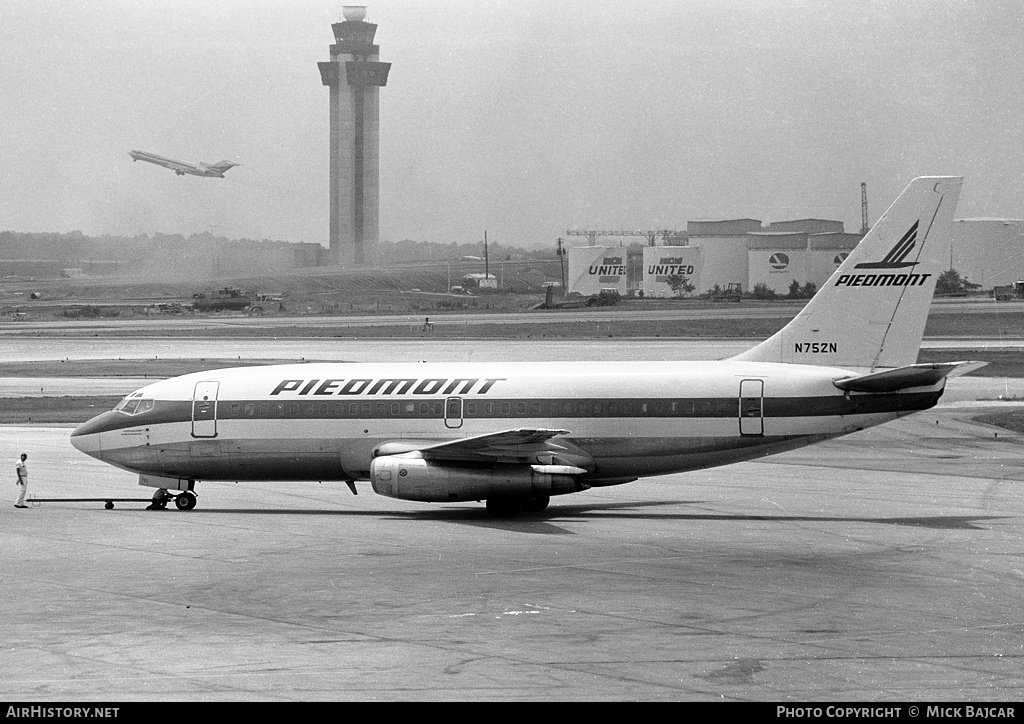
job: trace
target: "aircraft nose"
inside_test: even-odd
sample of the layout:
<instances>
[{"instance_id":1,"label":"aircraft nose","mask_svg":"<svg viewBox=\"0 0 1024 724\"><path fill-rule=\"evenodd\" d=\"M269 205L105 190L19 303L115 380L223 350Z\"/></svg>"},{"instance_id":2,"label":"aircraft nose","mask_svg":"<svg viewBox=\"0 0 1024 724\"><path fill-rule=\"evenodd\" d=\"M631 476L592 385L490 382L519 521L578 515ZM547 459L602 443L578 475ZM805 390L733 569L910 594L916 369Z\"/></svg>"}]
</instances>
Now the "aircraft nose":
<instances>
[{"instance_id":1,"label":"aircraft nose","mask_svg":"<svg viewBox=\"0 0 1024 724\"><path fill-rule=\"evenodd\" d=\"M100 437L98 433L90 434L79 434L80 427L71 433L70 443L79 451L97 458L100 454Z\"/></svg>"},{"instance_id":2,"label":"aircraft nose","mask_svg":"<svg viewBox=\"0 0 1024 724\"><path fill-rule=\"evenodd\" d=\"M109 418L114 413L106 412L83 423L73 430L70 437L71 444L80 451L96 458L101 456L100 433L108 428Z\"/></svg>"}]
</instances>

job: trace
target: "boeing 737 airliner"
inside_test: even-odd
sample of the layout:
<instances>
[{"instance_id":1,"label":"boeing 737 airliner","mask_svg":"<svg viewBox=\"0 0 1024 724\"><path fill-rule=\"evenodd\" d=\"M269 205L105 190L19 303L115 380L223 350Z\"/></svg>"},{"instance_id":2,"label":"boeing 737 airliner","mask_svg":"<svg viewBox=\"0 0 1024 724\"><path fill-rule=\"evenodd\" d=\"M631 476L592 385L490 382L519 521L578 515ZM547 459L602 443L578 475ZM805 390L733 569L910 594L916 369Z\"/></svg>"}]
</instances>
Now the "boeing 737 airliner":
<instances>
[{"instance_id":1,"label":"boeing 737 airliner","mask_svg":"<svg viewBox=\"0 0 1024 724\"><path fill-rule=\"evenodd\" d=\"M485 501L494 516L544 510L552 496L761 457L861 430L935 405L943 392L946 377L974 369L979 363L915 364L937 277L949 256L950 228L962 181L959 177L922 177L913 181L807 305L786 327L764 342L731 359L709 362L422 364L309 364L241 368L191 374L151 384L129 395L115 408L79 426L70 439L81 452L140 475L140 484L172 490L179 509L195 507L197 481L345 481L355 491L355 481L369 480L377 494L419 502Z\"/></svg>"}]
</instances>

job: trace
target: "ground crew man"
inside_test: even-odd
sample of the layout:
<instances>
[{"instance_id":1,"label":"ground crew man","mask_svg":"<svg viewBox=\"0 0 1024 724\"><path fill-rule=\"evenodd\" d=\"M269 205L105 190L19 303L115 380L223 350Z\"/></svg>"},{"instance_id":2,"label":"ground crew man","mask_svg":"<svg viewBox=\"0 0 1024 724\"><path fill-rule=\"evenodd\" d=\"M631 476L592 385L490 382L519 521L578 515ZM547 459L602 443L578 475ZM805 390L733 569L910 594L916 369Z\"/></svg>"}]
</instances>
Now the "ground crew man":
<instances>
[{"instance_id":1,"label":"ground crew man","mask_svg":"<svg viewBox=\"0 0 1024 724\"><path fill-rule=\"evenodd\" d=\"M19 488L19 495L14 507L19 508L25 508L29 507L25 504L28 482L28 474L26 461L28 455L23 453L20 457L20 462L16 465L17 479L16 483Z\"/></svg>"},{"instance_id":2,"label":"ground crew man","mask_svg":"<svg viewBox=\"0 0 1024 724\"><path fill-rule=\"evenodd\" d=\"M165 510L167 504L172 498L172 497L165 488L158 488L153 495L151 504L145 509L150 510Z\"/></svg>"}]
</instances>

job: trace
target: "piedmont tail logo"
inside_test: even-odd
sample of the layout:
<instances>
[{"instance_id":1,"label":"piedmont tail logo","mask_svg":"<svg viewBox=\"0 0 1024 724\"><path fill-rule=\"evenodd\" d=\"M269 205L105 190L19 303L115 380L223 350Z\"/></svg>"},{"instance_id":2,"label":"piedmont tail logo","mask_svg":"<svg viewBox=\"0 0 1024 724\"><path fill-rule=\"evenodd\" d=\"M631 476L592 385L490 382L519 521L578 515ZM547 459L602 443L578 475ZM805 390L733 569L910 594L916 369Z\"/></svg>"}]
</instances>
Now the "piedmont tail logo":
<instances>
[{"instance_id":1,"label":"piedmont tail logo","mask_svg":"<svg viewBox=\"0 0 1024 724\"><path fill-rule=\"evenodd\" d=\"M916 266L918 262L907 262L903 261L913 249L916 244L919 221L916 221L900 240L880 262L868 262L855 265L855 268L876 269L896 269Z\"/></svg>"},{"instance_id":2,"label":"piedmont tail logo","mask_svg":"<svg viewBox=\"0 0 1024 724\"><path fill-rule=\"evenodd\" d=\"M835 286L867 287L882 286L923 286L932 275L916 273L904 274L840 274ZM902 269L916 266L918 262L908 262L904 261L916 245L919 220L917 220L881 261L855 264L854 269Z\"/></svg>"}]
</instances>

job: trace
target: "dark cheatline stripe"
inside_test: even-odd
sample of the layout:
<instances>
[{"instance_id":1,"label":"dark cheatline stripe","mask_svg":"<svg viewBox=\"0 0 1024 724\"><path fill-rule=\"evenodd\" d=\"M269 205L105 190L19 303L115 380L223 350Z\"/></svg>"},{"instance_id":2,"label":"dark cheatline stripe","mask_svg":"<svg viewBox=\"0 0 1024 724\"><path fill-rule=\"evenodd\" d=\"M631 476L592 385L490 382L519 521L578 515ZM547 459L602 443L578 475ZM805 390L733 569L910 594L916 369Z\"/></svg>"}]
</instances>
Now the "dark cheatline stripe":
<instances>
[{"instance_id":1,"label":"dark cheatline stripe","mask_svg":"<svg viewBox=\"0 0 1024 724\"><path fill-rule=\"evenodd\" d=\"M462 418L468 420L481 419L504 420L514 427L522 420L542 418L617 419L725 419L739 417L739 398L668 398L634 399L606 398L564 399L560 398L528 399L463 400ZM444 420L445 399L377 398L372 400L344 401L221 400L217 402L216 419L221 422L240 420ZM811 397L763 397L763 418L816 417L924 410L934 406L942 393L938 391L903 394L836 395ZM109 412L101 424L90 428L87 422L80 429L85 434L102 431L171 423L191 422L192 418L192 401L157 401L152 411L133 416Z\"/></svg>"}]
</instances>

